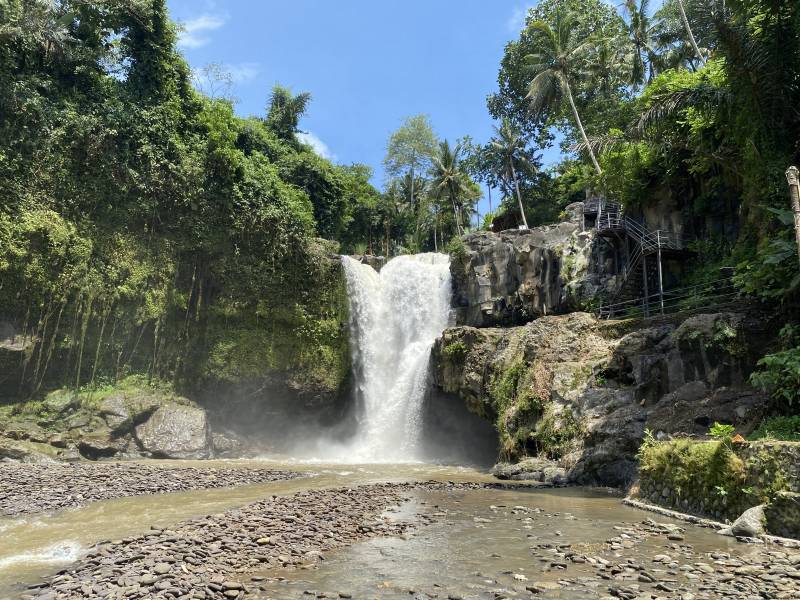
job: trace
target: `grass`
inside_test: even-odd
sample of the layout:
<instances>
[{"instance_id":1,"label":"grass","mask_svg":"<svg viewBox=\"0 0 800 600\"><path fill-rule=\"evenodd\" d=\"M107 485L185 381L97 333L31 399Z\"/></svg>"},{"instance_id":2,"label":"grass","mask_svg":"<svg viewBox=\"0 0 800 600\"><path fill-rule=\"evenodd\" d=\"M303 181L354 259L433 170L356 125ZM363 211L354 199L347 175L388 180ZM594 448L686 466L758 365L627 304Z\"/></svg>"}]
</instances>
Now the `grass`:
<instances>
[{"instance_id":1,"label":"grass","mask_svg":"<svg viewBox=\"0 0 800 600\"><path fill-rule=\"evenodd\" d=\"M750 440L760 440L779 441L800 442L800 415L795 415L791 416L775 416L764 419L755 431L749 437Z\"/></svg>"}]
</instances>

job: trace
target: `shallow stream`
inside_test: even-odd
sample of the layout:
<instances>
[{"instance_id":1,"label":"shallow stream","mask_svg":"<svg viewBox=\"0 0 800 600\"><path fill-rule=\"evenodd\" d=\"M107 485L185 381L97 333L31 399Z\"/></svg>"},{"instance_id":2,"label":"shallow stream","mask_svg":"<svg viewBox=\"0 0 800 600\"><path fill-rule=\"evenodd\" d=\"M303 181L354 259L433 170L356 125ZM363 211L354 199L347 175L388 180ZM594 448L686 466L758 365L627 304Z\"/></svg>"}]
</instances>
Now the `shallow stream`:
<instances>
[{"instance_id":1,"label":"shallow stream","mask_svg":"<svg viewBox=\"0 0 800 600\"><path fill-rule=\"evenodd\" d=\"M623 561L632 557L644 563L665 552L691 563L710 551L744 557L752 549L713 532L684 524L686 544L670 542L663 536L632 536L630 531L654 515L624 506L618 497L604 490L568 489L415 491L408 502L387 514L397 519L413 518L418 512L435 516L436 522L402 538L375 538L327 554L318 567L250 573L254 577L253 598L351 597L356 598L497 598L530 597L529 585L548 592L546 597L581 598L608 596L608 583L598 576L596 565L574 561L560 568L565 553ZM416 464L392 465L336 465L266 463L277 469L305 471L306 478L235 488L135 497L101 502L52 514L0 520L0 598L20 598L25 588L71 564L94 542L121 538L200 515L213 514L272 495L291 494L301 490L349 486L388 481L430 480L468 482L492 481L487 474L466 468ZM265 467L264 461L219 461L199 463L206 468L241 468L254 465ZM620 538L619 553L609 548L608 539Z\"/></svg>"}]
</instances>

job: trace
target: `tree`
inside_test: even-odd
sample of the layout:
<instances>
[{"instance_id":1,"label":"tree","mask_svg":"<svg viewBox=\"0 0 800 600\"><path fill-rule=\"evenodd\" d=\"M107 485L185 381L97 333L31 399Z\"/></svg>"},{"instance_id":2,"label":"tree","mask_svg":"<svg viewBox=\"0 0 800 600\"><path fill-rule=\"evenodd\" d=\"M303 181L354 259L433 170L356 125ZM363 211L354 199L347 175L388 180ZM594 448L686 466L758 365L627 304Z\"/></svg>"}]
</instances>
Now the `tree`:
<instances>
[{"instance_id":1,"label":"tree","mask_svg":"<svg viewBox=\"0 0 800 600\"><path fill-rule=\"evenodd\" d=\"M515 190L524 227L528 229L528 223L525 215L515 162L524 170L530 172L534 169L533 164L526 155L525 151L527 143L520 130L515 127L505 118L500 127L495 127L496 137L491 140L490 145L501 159L507 182L512 182Z\"/></svg>"},{"instance_id":2,"label":"tree","mask_svg":"<svg viewBox=\"0 0 800 600\"><path fill-rule=\"evenodd\" d=\"M425 172L430 168L433 158L437 152L437 140L428 117L422 114L405 118L403 123L389 138L386 155L383 161L384 168L388 176L394 178L400 177L410 171L417 174Z\"/></svg>"},{"instance_id":3,"label":"tree","mask_svg":"<svg viewBox=\"0 0 800 600\"><path fill-rule=\"evenodd\" d=\"M628 14L628 26L629 38L632 45L631 54L631 73L630 82L635 88L650 82L657 73L658 52L657 48L658 42L656 38L656 25L651 22L649 11L649 0L625 0L625 8Z\"/></svg>"},{"instance_id":4,"label":"tree","mask_svg":"<svg viewBox=\"0 0 800 600\"><path fill-rule=\"evenodd\" d=\"M471 181L460 165L462 147L458 144L452 148L447 140L440 142L438 154L433 158L432 179L431 187L434 193L438 198L447 198L452 206L457 235L463 235L463 220L464 204L469 198L471 191Z\"/></svg>"},{"instance_id":5,"label":"tree","mask_svg":"<svg viewBox=\"0 0 800 600\"><path fill-rule=\"evenodd\" d=\"M266 121L267 126L283 141L295 142L295 134L299 131L298 126L300 119L306 111L311 98L310 93L302 93L294 96L288 88L277 85L273 88L270 98Z\"/></svg>"},{"instance_id":6,"label":"tree","mask_svg":"<svg viewBox=\"0 0 800 600\"><path fill-rule=\"evenodd\" d=\"M577 108L570 83L570 81L594 41L587 39L577 42L574 36L575 20L572 14L566 11L557 11L552 28L549 23L542 21L535 21L529 27L539 33L538 52L527 57L530 68L535 75L530 83L528 95L533 111L538 114L556 108L562 101L565 96L568 101L574 119L592 162L598 174L602 174L602 170L591 147Z\"/></svg>"},{"instance_id":7,"label":"tree","mask_svg":"<svg viewBox=\"0 0 800 600\"><path fill-rule=\"evenodd\" d=\"M386 155L383 161L384 169L388 177L395 179L407 177L410 185L406 188L408 192L407 202L413 205L416 192L415 187L419 175L429 171L433 163L433 159L437 151L437 140L428 117L422 114L405 118L403 123L389 138ZM423 217L421 211L417 211L415 229L417 233L417 242L421 225L420 221Z\"/></svg>"},{"instance_id":8,"label":"tree","mask_svg":"<svg viewBox=\"0 0 800 600\"><path fill-rule=\"evenodd\" d=\"M701 64L701 65L705 65L706 61L696 41L689 22L684 5L682 0L677 0L677 3L683 24L685 28L689 41Z\"/></svg>"}]
</instances>

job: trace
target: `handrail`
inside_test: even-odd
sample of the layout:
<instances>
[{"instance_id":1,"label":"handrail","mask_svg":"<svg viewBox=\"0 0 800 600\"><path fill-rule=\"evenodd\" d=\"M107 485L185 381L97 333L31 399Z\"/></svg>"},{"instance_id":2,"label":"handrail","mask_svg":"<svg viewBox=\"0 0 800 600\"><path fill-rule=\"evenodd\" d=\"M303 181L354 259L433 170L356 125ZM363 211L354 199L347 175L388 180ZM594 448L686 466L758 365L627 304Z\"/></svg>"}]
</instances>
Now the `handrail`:
<instances>
[{"instance_id":1,"label":"handrail","mask_svg":"<svg viewBox=\"0 0 800 600\"><path fill-rule=\"evenodd\" d=\"M731 276L714 281L672 290L666 292L649 294L638 298L601 306L598 312L598 318L611 319L618 315L625 315L629 317L643 315L646 319L651 314L668 314L693 310L709 306L718 306L726 300L731 300L739 294L733 287Z\"/></svg>"}]
</instances>

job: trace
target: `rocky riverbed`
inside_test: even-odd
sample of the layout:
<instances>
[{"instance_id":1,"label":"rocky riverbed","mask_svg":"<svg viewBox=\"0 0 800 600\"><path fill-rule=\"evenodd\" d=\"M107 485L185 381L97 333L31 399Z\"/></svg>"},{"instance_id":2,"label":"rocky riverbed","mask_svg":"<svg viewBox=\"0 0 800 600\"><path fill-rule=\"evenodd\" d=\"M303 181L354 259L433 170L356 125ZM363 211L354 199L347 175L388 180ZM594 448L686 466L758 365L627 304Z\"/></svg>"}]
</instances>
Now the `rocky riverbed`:
<instances>
[{"instance_id":1,"label":"rocky riverbed","mask_svg":"<svg viewBox=\"0 0 800 600\"><path fill-rule=\"evenodd\" d=\"M707 529L663 519L648 518L645 513L621 508L616 499L593 494L582 496L575 490L529 492L483 489L444 495L438 492L418 494L417 512L427 515L432 523L407 540L370 540L329 554L317 569L290 574L275 568L253 588L256 598L334 598L338 597L429 600L433 598L455 600L530 598L593 598L631 600L749 598L800 598L800 550L781 546L738 543Z\"/></svg>"},{"instance_id":2,"label":"rocky riverbed","mask_svg":"<svg viewBox=\"0 0 800 600\"><path fill-rule=\"evenodd\" d=\"M180 467L138 462L121 462L117 463L94 463L34 464L0 463L0 515L13 516L39 513L86 505L91 502L116 498L172 492L231 487L280 481L302 476L298 473L258 468L208 468Z\"/></svg>"},{"instance_id":3,"label":"rocky riverbed","mask_svg":"<svg viewBox=\"0 0 800 600\"><path fill-rule=\"evenodd\" d=\"M154 529L144 534L98 544L75 567L61 572L41 585L33 586L25 597L41 599L70 598L239 598L259 588L259 576L247 576L248 572L271 567L294 568L314 567L323 552L376 536L397 536L406 534L413 526L434 521L436 514L419 514L413 521L394 518L386 511L403 503L410 491L417 489L435 490L476 489L480 484L431 483L381 484L348 488L307 491L284 497L275 496L240 508L183 522L167 529Z\"/></svg>"}]
</instances>

